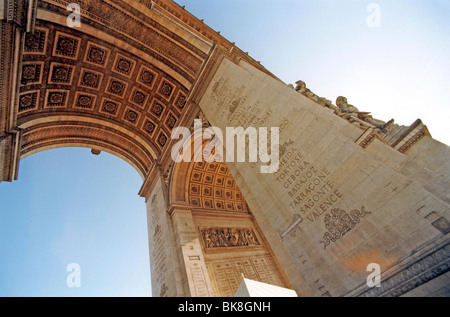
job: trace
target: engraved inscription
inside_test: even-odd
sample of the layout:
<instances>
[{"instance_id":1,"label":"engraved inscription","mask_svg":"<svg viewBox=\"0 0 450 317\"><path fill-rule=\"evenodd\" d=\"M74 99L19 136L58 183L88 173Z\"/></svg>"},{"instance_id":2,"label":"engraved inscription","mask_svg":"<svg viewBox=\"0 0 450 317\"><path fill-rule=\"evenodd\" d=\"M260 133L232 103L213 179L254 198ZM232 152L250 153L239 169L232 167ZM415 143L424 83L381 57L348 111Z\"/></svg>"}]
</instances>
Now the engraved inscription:
<instances>
[{"instance_id":1,"label":"engraved inscription","mask_svg":"<svg viewBox=\"0 0 450 317\"><path fill-rule=\"evenodd\" d=\"M261 256L256 256L226 260L216 260L207 263L207 267L210 274L214 293L217 296L227 297L228 296L233 296L238 288L241 281L241 274L250 279L282 287L287 287L285 282L273 259L268 255L263 255Z\"/></svg>"},{"instance_id":2,"label":"engraved inscription","mask_svg":"<svg viewBox=\"0 0 450 317\"><path fill-rule=\"evenodd\" d=\"M291 199L288 203L291 210L300 214L305 218L312 222L318 219L343 197L342 193L336 188L335 183L328 179L331 173L327 168L319 168L304 159L304 155L288 144L284 153L280 160L280 168L278 172L274 174L276 181L280 183Z\"/></svg>"}]
</instances>

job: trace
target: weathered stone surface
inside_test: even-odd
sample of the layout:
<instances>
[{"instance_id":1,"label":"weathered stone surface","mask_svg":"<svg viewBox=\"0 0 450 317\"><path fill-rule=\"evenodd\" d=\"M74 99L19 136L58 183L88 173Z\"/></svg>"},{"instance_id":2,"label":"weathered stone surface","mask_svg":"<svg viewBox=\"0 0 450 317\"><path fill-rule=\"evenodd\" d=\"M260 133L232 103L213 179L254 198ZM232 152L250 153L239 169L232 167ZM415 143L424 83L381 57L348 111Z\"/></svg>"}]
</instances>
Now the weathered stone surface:
<instances>
[{"instance_id":1,"label":"weathered stone surface","mask_svg":"<svg viewBox=\"0 0 450 317\"><path fill-rule=\"evenodd\" d=\"M447 219L450 211L445 196L448 190L427 186L414 176L415 172L420 173L427 164L438 169L450 156L446 153L440 162L436 157L432 159L425 155L420 160L411 149L412 157L399 155L397 151L388 145L375 140L363 149L355 143L363 132L312 101L279 82L265 75L243 62L237 64L225 59L217 70L199 105L213 126L223 129L228 126L251 126L257 122L264 122L260 126L283 126L280 136L280 144L285 144L280 160L280 170L272 175L260 174L258 168L249 163L231 163L227 164L256 218L265 233L277 232L265 235L269 242L278 245L281 238L283 248L274 248L276 256L282 265L289 266L293 262L298 275L302 276L314 295L328 294L334 296L344 295L365 282L367 264L374 262L384 262L383 271L395 270L397 264L408 258L425 244L430 244L447 233L445 220L434 223L417 212L417 205L424 201L422 208ZM417 143L432 148L440 148L439 143L428 137ZM414 237L414 232L427 230L426 239ZM431 195L438 197L431 206L425 203L425 199ZM389 236L388 231L396 233L379 244L378 236ZM447 178L435 174L426 176L432 179L437 177L442 184ZM345 265L353 258L358 258L358 265ZM377 152L374 156L369 150L373 145L377 145ZM301 279L294 274L289 276L290 282ZM231 107L234 101L239 101L237 107ZM402 169L407 164L408 172ZM298 290L302 285L294 285ZM288 252L277 253L282 249Z\"/></svg>"}]
</instances>

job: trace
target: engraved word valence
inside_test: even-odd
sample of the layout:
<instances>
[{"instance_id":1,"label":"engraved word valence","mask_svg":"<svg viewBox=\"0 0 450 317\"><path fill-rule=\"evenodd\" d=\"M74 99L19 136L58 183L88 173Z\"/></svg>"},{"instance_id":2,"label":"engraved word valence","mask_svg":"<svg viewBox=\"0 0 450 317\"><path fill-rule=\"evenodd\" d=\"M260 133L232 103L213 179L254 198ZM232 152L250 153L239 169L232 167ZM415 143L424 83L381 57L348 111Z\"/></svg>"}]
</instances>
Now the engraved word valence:
<instances>
[{"instance_id":1,"label":"engraved word valence","mask_svg":"<svg viewBox=\"0 0 450 317\"><path fill-rule=\"evenodd\" d=\"M255 234L252 229L248 228L200 228L201 235L206 249L207 248L236 247L251 246L256 246L260 244Z\"/></svg>"},{"instance_id":2,"label":"engraved word valence","mask_svg":"<svg viewBox=\"0 0 450 317\"><path fill-rule=\"evenodd\" d=\"M341 209L337 208L333 209L330 213L325 215L324 220L325 226L328 231L323 235L323 239L319 242L324 244L324 250L331 242L335 242L341 238L348 232L354 228L360 221L360 219L369 214L371 214L371 212L365 210L363 205L360 210L356 209L353 210L348 213Z\"/></svg>"}]
</instances>

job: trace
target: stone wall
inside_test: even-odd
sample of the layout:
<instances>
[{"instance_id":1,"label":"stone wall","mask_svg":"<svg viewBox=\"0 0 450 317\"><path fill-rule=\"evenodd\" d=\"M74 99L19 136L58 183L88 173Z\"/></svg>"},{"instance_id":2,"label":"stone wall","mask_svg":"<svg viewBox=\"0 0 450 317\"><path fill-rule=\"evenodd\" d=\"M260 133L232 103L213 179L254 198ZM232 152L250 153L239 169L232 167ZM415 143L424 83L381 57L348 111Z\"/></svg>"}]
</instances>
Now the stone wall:
<instances>
[{"instance_id":1,"label":"stone wall","mask_svg":"<svg viewBox=\"0 0 450 317\"><path fill-rule=\"evenodd\" d=\"M216 70L199 104L211 124L225 131L225 127L280 127L280 168L276 174L261 174L258 165L253 163L226 163L230 170L267 239L297 292L301 295L311 293L316 296L343 296L357 289L364 290L368 274L366 270L368 263L379 263L385 280L406 269L401 263L414 261L414 255L421 254L426 257L424 249L440 240L447 241L450 213L448 196L450 148L425 135L403 154L376 138L364 144L360 141L365 132L335 115L328 108L320 106L279 81L264 74L243 61L236 63L225 58ZM431 279L447 272L445 268L432 273ZM444 252L440 259L446 262L449 254ZM394 283L385 283L383 287L395 287ZM421 274L421 270L413 270L416 276Z\"/></svg>"}]
</instances>

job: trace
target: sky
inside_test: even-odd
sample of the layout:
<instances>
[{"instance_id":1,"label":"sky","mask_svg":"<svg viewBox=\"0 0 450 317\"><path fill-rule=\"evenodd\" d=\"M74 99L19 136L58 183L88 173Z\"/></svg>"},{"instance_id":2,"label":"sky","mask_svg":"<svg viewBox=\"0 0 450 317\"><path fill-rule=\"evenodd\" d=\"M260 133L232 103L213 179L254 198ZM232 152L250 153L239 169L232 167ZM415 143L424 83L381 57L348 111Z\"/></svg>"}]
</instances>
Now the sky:
<instances>
[{"instance_id":1,"label":"sky","mask_svg":"<svg viewBox=\"0 0 450 317\"><path fill-rule=\"evenodd\" d=\"M450 95L450 2L446 0L398 0L394 1L324 0L177 0L189 11L253 57L288 85L302 79L316 95L335 101L341 94L362 111L371 111L374 117L386 121L392 118L400 125L410 125L418 118L422 119L435 139L450 145L449 105ZM12 183L0 183L0 296L151 296L145 201L137 195L142 183L138 173L126 162L105 152L96 157L85 148L60 148L37 153L20 161L19 179ZM70 263L79 264L81 287L69 287L67 281L73 272L65 271ZM375 27L371 23L374 11L368 11L368 5L375 2L378 14Z\"/></svg>"},{"instance_id":2,"label":"sky","mask_svg":"<svg viewBox=\"0 0 450 317\"><path fill-rule=\"evenodd\" d=\"M19 179L12 183L0 182L0 296L54 297L66 296L70 297L85 296L151 296L148 244L145 201L137 195L141 185L141 178L133 167L121 159L105 152L95 157L87 148L58 148L37 153L20 161ZM70 287L74 270L68 266L72 263L78 264L80 287Z\"/></svg>"},{"instance_id":3,"label":"sky","mask_svg":"<svg viewBox=\"0 0 450 317\"><path fill-rule=\"evenodd\" d=\"M418 117L427 125L432 136L440 141L450 145L450 58L450 0L387 0L379 1L343 0L177 0L178 4L185 5L186 9L243 50L288 85L302 79L313 92L334 102L338 96L346 96L349 103L364 111L371 112L375 118L387 121L393 118L398 125L411 125ZM380 27L370 27L366 22L373 12L368 10L368 6L373 3L377 5L380 15Z\"/></svg>"}]
</instances>

